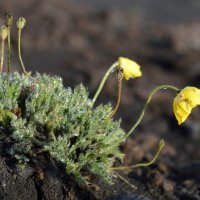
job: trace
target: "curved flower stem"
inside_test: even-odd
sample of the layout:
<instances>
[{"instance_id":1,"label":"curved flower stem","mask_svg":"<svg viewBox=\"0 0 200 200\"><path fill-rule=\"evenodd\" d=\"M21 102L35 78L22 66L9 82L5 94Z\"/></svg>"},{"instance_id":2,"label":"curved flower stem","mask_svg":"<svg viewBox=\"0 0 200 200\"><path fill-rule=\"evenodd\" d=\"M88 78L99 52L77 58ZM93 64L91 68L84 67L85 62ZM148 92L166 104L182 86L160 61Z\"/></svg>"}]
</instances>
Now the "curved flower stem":
<instances>
[{"instance_id":1,"label":"curved flower stem","mask_svg":"<svg viewBox=\"0 0 200 200\"><path fill-rule=\"evenodd\" d=\"M123 72L124 71L120 70L118 72L118 93L117 102L112 112L108 117L107 119L111 119L115 114L119 107L120 102L121 98L122 83L123 77Z\"/></svg>"},{"instance_id":2,"label":"curved flower stem","mask_svg":"<svg viewBox=\"0 0 200 200\"><path fill-rule=\"evenodd\" d=\"M165 143L164 140L160 140L158 147L158 149L152 160L148 162L144 163L140 163L130 166L125 166L115 167L109 168L112 170L121 170L128 169L132 168L145 167L149 166L155 162L159 155L161 151L164 147Z\"/></svg>"},{"instance_id":3,"label":"curved flower stem","mask_svg":"<svg viewBox=\"0 0 200 200\"><path fill-rule=\"evenodd\" d=\"M8 26L8 35L7 39L8 43L7 56L8 70L8 74L10 74L10 64L11 50L11 28L12 27Z\"/></svg>"},{"instance_id":4,"label":"curved flower stem","mask_svg":"<svg viewBox=\"0 0 200 200\"><path fill-rule=\"evenodd\" d=\"M11 28L13 20L13 18L11 14L9 13L5 13L4 16L4 23L7 28L7 40L8 46L7 51L7 55L8 71L8 76L10 73L10 64L11 48Z\"/></svg>"},{"instance_id":5,"label":"curved flower stem","mask_svg":"<svg viewBox=\"0 0 200 200\"><path fill-rule=\"evenodd\" d=\"M154 94L158 91L162 89L170 89L174 90L178 92L180 90L176 87L171 85L162 85L157 87L150 93L150 94L147 100L141 113L138 119L131 129L129 131L124 137L122 140L122 141L129 137L131 133L135 130L140 123L143 118L143 117L148 106Z\"/></svg>"},{"instance_id":6,"label":"curved flower stem","mask_svg":"<svg viewBox=\"0 0 200 200\"><path fill-rule=\"evenodd\" d=\"M22 61L21 50L21 35L22 29L18 29L18 55L22 68L24 74L33 80L37 82L38 82L38 80L34 78L26 71L23 60Z\"/></svg>"},{"instance_id":7,"label":"curved flower stem","mask_svg":"<svg viewBox=\"0 0 200 200\"><path fill-rule=\"evenodd\" d=\"M0 70L0 74L1 74L3 70L4 56L4 50L5 44L5 40L2 40L1 53L1 59Z\"/></svg>"},{"instance_id":8,"label":"curved flower stem","mask_svg":"<svg viewBox=\"0 0 200 200\"><path fill-rule=\"evenodd\" d=\"M18 55L22 68L23 71L26 76L27 74L22 58L21 53L21 31L23 30L19 29L18 30Z\"/></svg>"},{"instance_id":9,"label":"curved flower stem","mask_svg":"<svg viewBox=\"0 0 200 200\"><path fill-rule=\"evenodd\" d=\"M107 71L102 80L94 96L92 100L92 107L96 101L96 100L99 95L99 94L101 91L105 83L105 82L110 74L114 71L117 66L119 65L118 62L114 62L116 63L113 63Z\"/></svg>"}]
</instances>

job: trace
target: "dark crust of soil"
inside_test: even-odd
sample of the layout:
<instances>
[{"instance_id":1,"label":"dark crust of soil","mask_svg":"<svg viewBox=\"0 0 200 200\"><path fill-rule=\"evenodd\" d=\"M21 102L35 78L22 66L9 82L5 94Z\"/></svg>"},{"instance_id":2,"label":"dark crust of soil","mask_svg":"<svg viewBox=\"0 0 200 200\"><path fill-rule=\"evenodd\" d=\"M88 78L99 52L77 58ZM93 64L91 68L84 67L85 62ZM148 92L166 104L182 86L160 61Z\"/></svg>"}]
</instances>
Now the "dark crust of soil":
<instances>
[{"instance_id":1,"label":"dark crust of soil","mask_svg":"<svg viewBox=\"0 0 200 200\"><path fill-rule=\"evenodd\" d=\"M29 165L25 167L20 167L12 164L14 163L7 164L6 159L1 157L0 162L0 183L1 181L0 190L0 199L11 200L26 200L30 199L31 200L39 200L46 199L51 200L76 199L84 199L82 200L91 199L97 199L90 192L85 189L80 189L73 180L66 176L66 174L63 169L58 167L53 161L48 161L43 157L40 158L41 162L35 165Z\"/></svg>"},{"instance_id":2,"label":"dark crust of soil","mask_svg":"<svg viewBox=\"0 0 200 200\"><path fill-rule=\"evenodd\" d=\"M127 184L122 182L118 177L113 177L113 185L103 184L97 179L92 180L90 185L80 187L76 183L71 177L66 175L65 170L63 166L52 159L47 159L47 156L40 156L34 164L30 163L25 166L21 166L17 165L15 160L6 158L0 157L0 199L5 200L59 200L65 200L63 199L74 200L78 199L85 200L89 200L106 199L114 195L124 194L131 193L133 189Z\"/></svg>"},{"instance_id":3,"label":"dark crust of soil","mask_svg":"<svg viewBox=\"0 0 200 200\"><path fill-rule=\"evenodd\" d=\"M129 57L137 61L142 67L143 74L142 78L123 83L123 94L119 110L115 118L122 118L122 126L125 130L129 129L138 116L150 91L158 85L163 84L172 84L182 88L188 85L200 87L200 48L199 41L200 35L199 20L175 25L150 23L143 21L141 15L122 13L118 10L107 9L101 10L93 10L86 5L80 5L73 3L66 3L62 1L36 0L0 1L0 13L11 11L15 18L21 16L27 17L28 23L23 32L23 56L28 70L50 73L63 77L65 85L73 87L81 82L88 87L92 97L102 77L109 65L113 63L119 55ZM172 111L172 102L175 94L170 91L160 91L153 99L141 124L131 137L122 145L122 149L126 156L124 160L125 165L149 161L155 153L158 143L161 138L165 139L166 145L156 163L150 167L118 172L135 187L134 188L119 178L114 178L114 184L110 186L101 183L97 180L93 180L93 184L84 188L79 187L72 178L67 176L62 166L54 161L41 156L35 164L31 163L25 168L20 168L8 157L1 155L0 160L0 199L78 199L82 200L96 199L103 200L114 195L137 194L142 195L153 200L200 200L200 127L199 123L200 115L198 107L182 126L178 126ZM117 84L116 77L112 75L107 83L98 100L97 104L110 102L114 103L116 99ZM16 55L16 36L12 34L12 70L21 70Z\"/></svg>"}]
</instances>

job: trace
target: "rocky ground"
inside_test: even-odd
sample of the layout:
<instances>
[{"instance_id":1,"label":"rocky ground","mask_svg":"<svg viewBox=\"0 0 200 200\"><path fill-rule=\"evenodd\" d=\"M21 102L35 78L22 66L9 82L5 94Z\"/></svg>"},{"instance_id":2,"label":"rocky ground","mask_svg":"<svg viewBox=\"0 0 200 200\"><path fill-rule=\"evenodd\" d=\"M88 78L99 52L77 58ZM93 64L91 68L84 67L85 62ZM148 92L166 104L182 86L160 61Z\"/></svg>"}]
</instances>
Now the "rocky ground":
<instances>
[{"instance_id":1,"label":"rocky ground","mask_svg":"<svg viewBox=\"0 0 200 200\"><path fill-rule=\"evenodd\" d=\"M150 91L155 87L161 84L171 84L183 88L189 84L200 88L200 34L199 21L195 20L171 25L145 21L143 17L136 12L127 14L111 8L107 9L94 10L86 5L81 5L59 1L20 0L10 2L0 1L0 12L10 11L14 17L24 16L28 21L27 25L22 34L23 57L28 70L50 73L63 77L65 85L73 87L81 82L88 87L92 97L106 69L120 56L125 56L135 60L140 63L143 74L142 78L123 83L122 101L118 112L115 118L122 118L122 127L128 131L132 124L136 121ZM156 163L147 168L142 168L118 172L135 187L129 185L117 179L115 184L110 187L101 186L97 191L91 188L82 189L77 186L66 190L62 183L69 179L59 171L52 179L52 166L45 170L47 182L35 181L35 170L31 169L25 176L30 178L23 184L31 188L30 193L35 195L20 199L63 199L67 195L69 199L105 199L116 194L140 194L150 199L163 200L200 200L200 150L199 146L200 138L200 111L197 107L184 125L178 126L172 111L172 104L175 93L171 91L160 91L153 99L141 124L132 136L122 146L122 150L126 155L124 161L125 165L147 161L151 160L156 150L158 142L161 138L165 139L166 145ZM109 102L115 103L117 94L117 86L116 77L112 76L109 80L99 98L97 104ZM16 52L17 48L16 30L13 26L12 41L12 70L20 70ZM0 177L9 177L8 179L13 181L12 177L24 178L15 174L12 167L2 159L0 164L2 168ZM54 194L62 194L58 198L46 192L48 196L40 196L48 188L54 189L53 185L58 188ZM15 199L8 196L4 199ZM61 173L62 180L58 177ZM55 181L60 186L55 186ZM5 192L5 188L2 183Z\"/></svg>"}]
</instances>

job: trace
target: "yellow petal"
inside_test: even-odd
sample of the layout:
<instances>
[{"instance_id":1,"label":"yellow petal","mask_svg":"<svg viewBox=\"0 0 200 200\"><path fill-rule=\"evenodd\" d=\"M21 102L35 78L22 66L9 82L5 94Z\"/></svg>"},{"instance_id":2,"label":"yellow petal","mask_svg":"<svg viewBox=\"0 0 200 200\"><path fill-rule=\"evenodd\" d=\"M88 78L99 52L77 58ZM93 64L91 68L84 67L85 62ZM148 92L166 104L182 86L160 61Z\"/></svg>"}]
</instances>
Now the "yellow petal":
<instances>
[{"instance_id":1,"label":"yellow petal","mask_svg":"<svg viewBox=\"0 0 200 200\"><path fill-rule=\"evenodd\" d=\"M174 101L173 108L175 116L177 120L179 125L181 124L187 119L191 112L192 108L190 105L185 102L180 102L178 103L175 99Z\"/></svg>"},{"instance_id":2,"label":"yellow petal","mask_svg":"<svg viewBox=\"0 0 200 200\"><path fill-rule=\"evenodd\" d=\"M179 125L185 121L187 119L191 112L193 108L200 104L200 91L198 88L194 87L190 87L188 86L181 90L174 99L173 105L173 109L174 113Z\"/></svg>"},{"instance_id":3,"label":"yellow petal","mask_svg":"<svg viewBox=\"0 0 200 200\"><path fill-rule=\"evenodd\" d=\"M140 67L137 63L127 58L123 57L120 57L118 58L119 66L122 70L123 68L123 73L125 80L129 80L131 78L136 78L142 76L142 71L141 73Z\"/></svg>"}]
</instances>

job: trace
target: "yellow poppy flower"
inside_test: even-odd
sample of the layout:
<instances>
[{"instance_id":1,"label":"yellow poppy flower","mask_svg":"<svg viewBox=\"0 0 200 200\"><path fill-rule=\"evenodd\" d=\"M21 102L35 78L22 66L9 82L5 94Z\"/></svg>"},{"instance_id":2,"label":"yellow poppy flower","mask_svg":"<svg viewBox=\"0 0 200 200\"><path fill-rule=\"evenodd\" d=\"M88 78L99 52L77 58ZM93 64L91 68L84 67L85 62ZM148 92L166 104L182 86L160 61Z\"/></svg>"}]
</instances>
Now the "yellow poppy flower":
<instances>
[{"instance_id":1,"label":"yellow poppy flower","mask_svg":"<svg viewBox=\"0 0 200 200\"><path fill-rule=\"evenodd\" d=\"M141 73L140 67L137 63L127 58L123 57L119 57L118 60L119 66L122 70L123 68L123 75L125 79L125 80L129 80L131 78L136 78L142 76L142 71Z\"/></svg>"},{"instance_id":2,"label":"yellow poppy flower","mask_svg":"<svg viewBox=\"0 0 200 200\"><path fill-rule=\"evenodd\" d=\"M181 90L174 99L173 105L173 109L174 113L179 125L183 123L187 118L190 114L193 108L200 104L200 89L199 89L195 87L190 87L188 86Z\"/></svg>"}]
</instances>

